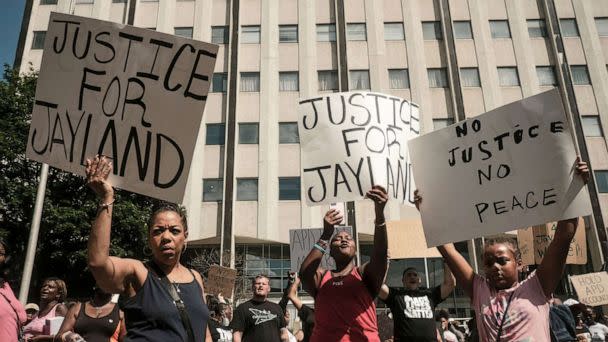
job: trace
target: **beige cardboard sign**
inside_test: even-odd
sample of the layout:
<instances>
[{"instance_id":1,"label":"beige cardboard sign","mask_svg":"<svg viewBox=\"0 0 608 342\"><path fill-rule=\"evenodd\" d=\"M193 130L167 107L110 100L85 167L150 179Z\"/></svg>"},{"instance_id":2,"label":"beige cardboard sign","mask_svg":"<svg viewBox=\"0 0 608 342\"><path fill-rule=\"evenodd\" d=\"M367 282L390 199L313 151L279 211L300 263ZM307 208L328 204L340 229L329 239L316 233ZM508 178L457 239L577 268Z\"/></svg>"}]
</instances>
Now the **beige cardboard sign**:
<instances>
[{"instance_id":1,"label":"beige cardboard sign","mask_svg":"<svg viewBox=\"0 0 608 342\"><path fill-rule=\"evenodd\" d=\"M575 289L581 303L591 306L608 305L608 273L604 272L596 272L598 273L593 273L569 277Z\"/></svg>"},{"instance_id":2,"label":"beige cardboard sign","mask_svg":"<svg viewBox=\"0 0 608 342\"><path fill-rule=\"evenodd\" d=\"M388 249L390 259L416 258L431 257L442 257L436 248L428 248L426 243L421 220L402 220L400 221L391 221L387 222Z\"/></svg>"},{"instance_id":3,"label":"beige cardboard sign","mask_svg":"<svg viewBox=\"0 0 608 342\"><path fill-rule=\"evenodd\" d=\"M182 202L219 46L137 27L60 13L51 13L36 91L26 155L29 158L72 173L84 175L86 159L102 153L113 161L113 172L110 176L112 184L123 189L173 202Z\"/></svg>"},{"instance_id":4,"label":"beige cardboard sign","mask_svg":"<svg viewBox=\"0 0 608 342\"><path fill-rule=\"evenodd\" d=\"M205 289L206 293L211 294L217 295L222 294L224 297L228 298L232 297L233 290L235 285L235 281L237 274L237 270L217 265L213 265L209 268L207 281L205 283Z\"/></svg>"},{"instance_id":5,"label":"beige cardboard sign","mask_svg":"<svg viewBox=\"0 0 608 342\"><path fill-rule=\"evenodd\" d=\"M553 239L557 225L556 221L544 225L540 225L524 229L518 230L518 243L522 258L522 264L527 265L540 264L550 243ZM571 243L566 261L567 264L587 264L587 246L584 220L579 217L578 227L575 235Z\"/></svg>"}]
</instances>

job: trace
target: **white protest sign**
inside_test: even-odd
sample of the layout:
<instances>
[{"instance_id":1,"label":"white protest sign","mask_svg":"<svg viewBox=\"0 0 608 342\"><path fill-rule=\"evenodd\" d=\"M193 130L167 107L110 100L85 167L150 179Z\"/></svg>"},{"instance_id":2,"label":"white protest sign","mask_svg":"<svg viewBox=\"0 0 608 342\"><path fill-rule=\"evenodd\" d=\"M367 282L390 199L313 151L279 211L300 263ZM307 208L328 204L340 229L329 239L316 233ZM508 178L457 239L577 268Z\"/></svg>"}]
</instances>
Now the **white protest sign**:
<instances>
[{"instance_id":1,"label":"white protest sign","mask_svg":"<svg viewBox=\"0 0 608 342\"><path fill-rule=\"evenodd\" d=\"M292 229L289 231L290 241L290 251L291 271L298 272L302 262L310 252L312 249L314 244L318 241L322 234L323 230L322 228L314 228L310 229ZM327 269L335 269L335 261L329 255L329 251L322 257L321 266ZM352 235L352 227L348 226L339 226L335 228L334 235L342 231L345 231Z\"/></svg>"},{"instance_id":2,"label":"white protest sign","mask_svg":"<svg viewBox=\"0 0 608 342\"><path fill-rule=\"evenodd\" d=\"M414 175L423 199L420 210L428 247L509 231L515 228L525 227L591 214L588 192L581 178L575 174L576 153L558 90L550 91L504 106L476 117L414 139L409 144Z\"/></svg>"},{"instance_id":3,"label":"white protest sign","mask_svg":"<svg viewBox=\"0 0 608 342\"><path fill-rule=\"evenodd\" d=\"M300 139L303 189L307 204L312 206L363 199L366 192L374 185L383 185L390 197L402 203L413 203L413 192L414 188L407 147L407 143L410 138L418 136L420 131L418 106L403 99L389 95L367 92L347 92L331 94L299 101L299 121L298 126Z\"/></svg>"},{"instance_id":4,"label":"white protest sign","mask_svg":"<svg viewBox=\"0 0 608 342\"><path fill-rule=\"evenodd\" d=\"M108 155L112 159L114 170L110 180L116 187L174 202L182 201L217 53L217 46L140 28L59 13L52 13L47 33L27 146L27 157L73 173L83 175L85 160L98 154Z\"/></svg>"},{"instance_id":5,"label":"white protest sign","mask_svg":"<svg viewBox=\"0 0 608 342\"><path fill-rule=\"evenodd\" d=\"M570 278L578 296L580 302L590 306L608 305L608 273L604 272L596 272L598 273L593 273L575 276L571 276Z\"/></svg>"}]
</instances>

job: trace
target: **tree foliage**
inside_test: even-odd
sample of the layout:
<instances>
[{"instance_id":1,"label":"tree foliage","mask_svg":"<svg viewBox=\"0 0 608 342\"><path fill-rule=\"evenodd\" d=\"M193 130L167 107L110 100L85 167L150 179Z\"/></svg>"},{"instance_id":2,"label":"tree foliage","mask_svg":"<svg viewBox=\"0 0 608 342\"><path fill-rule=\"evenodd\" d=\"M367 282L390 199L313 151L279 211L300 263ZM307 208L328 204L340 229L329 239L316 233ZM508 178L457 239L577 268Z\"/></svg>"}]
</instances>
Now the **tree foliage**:
<instances>
[{"instance_id":1,"label":"tree foliage","mask_svg":"<svg viewBox=\"0 0 608 342\"><path fill-rule=\"evenodd\" d=\"M37 78L35 70L21 74L5 65L4 78L0 84L0 234L8 243L12 257L11 265L13 289L19 286L23 268L38 183L39 172L41 164L27 159L25 154ZM83 178L50 167L30 292L30 300L37 300L39 284L47 276L56 276L66 280L68 287L68 297L76 298L89 296L93 284L86 268L86 248L92 220L96 212L97 203L92 191L88 190ZM143 259L146 242L146 222L154 201L150 198L117 189L113 220L111 255Z\"/></svg>"}]
</instances>

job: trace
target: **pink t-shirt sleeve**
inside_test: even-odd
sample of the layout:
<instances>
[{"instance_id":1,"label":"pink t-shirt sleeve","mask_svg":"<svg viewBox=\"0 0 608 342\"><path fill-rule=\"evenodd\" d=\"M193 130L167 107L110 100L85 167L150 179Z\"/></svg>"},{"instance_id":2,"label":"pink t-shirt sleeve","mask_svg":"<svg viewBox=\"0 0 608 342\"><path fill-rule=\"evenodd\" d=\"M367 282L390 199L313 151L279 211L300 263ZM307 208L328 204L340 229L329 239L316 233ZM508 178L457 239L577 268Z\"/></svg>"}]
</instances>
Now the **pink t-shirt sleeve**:
<instances>
[{"instance_id":1,"label":"pink t-shirt sleeve","mask_svg":"<svg viewBox=\"0 0 608 342\"><path fill-rule=\"evenodd\" d=\"M473 291L471 301L473 308L480 307L480 298L488 298L491 292L485 278L475 273L473 281Z\"/></svg>"}]
</instances>

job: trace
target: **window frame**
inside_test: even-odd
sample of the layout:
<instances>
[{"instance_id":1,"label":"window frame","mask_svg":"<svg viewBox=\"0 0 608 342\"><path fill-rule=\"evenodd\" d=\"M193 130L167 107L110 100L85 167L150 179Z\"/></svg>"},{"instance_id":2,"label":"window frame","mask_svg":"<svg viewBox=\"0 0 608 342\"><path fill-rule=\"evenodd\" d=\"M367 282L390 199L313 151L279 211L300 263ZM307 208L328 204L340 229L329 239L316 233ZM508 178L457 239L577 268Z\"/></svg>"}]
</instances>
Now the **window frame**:
<instances>
[{"instance_id":1,"label":"window frame","mask_svg":"<svg viewBox=\"0 0 608 342\"><path fill-rule=\"evenodd\" d=\"M316 42L336 42L337 40L337 35L336 24L334 23L327 23L323 24L316 24ZM326 32L320 31L321 28L328 28L329 30ZM333 34L331 29L333 26ZM324 35L328 35L326 39Z\"/></svg>"},{"instance_id":2,"label":"window frame","mask_svg":"<svg viewBox=\"0 0 608 342\"><path fill-rule=\"evenodd\" d=\"M298 25L296 24L288 24L284 25L279 25L279 43L298 43L299 41L299 36ZM282 29L286 29L287 28L291 28L291 29L295 28L295 40L282 40L281 38L282 36L281 35Z\"/></svg>"},{"instance_id":3,"label":"window frame","mask_svg":"<svg viewBox=\"0 0 608 342\"><path fill-rule=\"evenodd\" d=\"M32 43L30 49L33 50L43 50L45 42L46 36L47 31L33 31L32 39ZM39 38L41 34L42 38Z\"/></svg>"},{"instance_id":4,"label":"window frame","mask_svg":"<svg viewBox=\"0 0 608 342\"><path fill-rule=\"evenodd\" d=\"M299 134L299 130L298 123L296 122L279 122L279 144L298 144L300 143ZM287 137L286 133L282 134L283 130L281 128L284 127L295 127L295 139L286 139Z\"/></svg>"},{"instance_id":5,"label":"window frame","mask_svg":"<svg viewBox=\"0 0 608 342\"><path fill-rule=\"evenodd\" d=\"M423 34L423 40L428 41L436 41L443 40L443 34L442 30L441 23L440 21L423 21L421 22ZM429 26L432 26L433 31L433 35L429 36L428 32Z\"/></svg>"},{"instance_id":6,"label":"window frame","mask_svg":"<svg viewBox=\"0 0 608 342\"><path fill-rule=\"evenodd\" d=\"M346 37L347 41L367 41L367 27L365 22L361 23L347 23L346 28ZM350 29L357 26L362 26L363 28L363 39L359 39L362 37L357 36L353 36L353 32Z\"/></svg>"},{"instance_id":7,"label":"window frame","mask_svg":"<svg viewBox=\"0 0 608 342\"><path fill-rule=\"evenodd\" d=\"M174 35L180 37L190 39L194 38L193 37L193 27L174 27ZM189 30L190 35L189 36L181 34L178 34L178 30Z\"/></svg>"},{"instance_id":8,"label":"window frame","mask_svg":"<svg viewBox=\"0 0 608 342\"><path fill-rule=\"evenodd\" d=\"M222 202L223 200L224 195L223 190L223 179L221 178L204 178L203 181L203 187L202 202ZM208 198L205 191L206 189L207 182L217 182L216 184L221 190L219 199L215 198Z\"/></svg>"},{"instance_id":9,"label":"window frame","mask_svg":"<svg viewBox=\"0 0 608 342\"><path fill-rule=\"evenodd\" d=\"M512 36L509 23L508 20L501 19L499 20L489 20L490 30L492 39L510 39ZM506 24L508 35L495 35L496 30L494 30L494 28L498 28L493 26L493 24L500 24Z\"/></svg>"},{"instance_id":10,"label":"window frame","mask_svg":"<svg viewBox=\"0 0 608 342\"><path fill-rule=\"evenodd\" d=\"M225 123L207 123L206 126L205 145L214 146L220 146L225 145ZM211 129L216 129L217 127L218 131L212 133L219 133L214 135L209 134ZM214 138L217 136L217 140L210 141L210 137Z\"/></svg>"},{"instance_id":11,"label":"window frame","mask_svg":"<svg viewBox=\"0 0 608 342\"><path fill-rule=\"evenodd\" d=\"M283 71L279 72L279 91L282 92L288 92L292 91L295 92L299 91L299 72L297 71ZM283 87L283 82L281 82L281 78L287 75L295 75L296 79L296 88L294 89L288 89Z\"/></svg>"},{"instance_id":12,"label":"window frame","mask_svg":"<svg viewBox=\"0 0 608 342\"><path fill-rule=\"evenodd\" d=\"M384 40L387 41L401 41L405 40L405 34L403 22L384 22L384 27L383 25L384 33ZM397 27L398 24L400 28L400 37L396 38L392 37L387 37L387 27ZM397 31L391 31L393 33Z\"/></svg>"},{"instance_id":13,"label":"window frame","mask_svg":"<svg viewBox=\"0 0 608 342\"><path fill-rule=\"evenodd\" d=\"M393 69L388 69L389 89L410 89L411 85L410 86L409 72L408 68L391 68ZM404 88L399 88L393 87L393 83L392 81L391 74L401 73L399 72L404 72L405 76L404 82L407 86Z\"/></svg>"},{"instance_id":14,"label":"window frame","mask_svg":"<svg viewBox=\"0 0 608 342\"><path fill-rule=\"evenodd\" d=\"M278 189L279 193L279 201L290 201L301 200L301 177L279 177L279 185ZM297 196L294 194L287 194L286 191L291 191L291 189L286 189L283 187L288 186L284 183L287 181L294 181L297 180Z\"/></svg>"},{"instance_id":15,"label":"window frame","mask_svg":"<svg viewBox=\"0 0 608 342\"><path fill-rule=\"evenodd\" d=\"M215 26L211 26L211 43L216 44L228 44L229 42L229 26L225 25L219 25ZM214 30L217 31L222 30L223 32L221 41L218 39L214 39Z\"/></svg>"},{"instance_id":16,"label":"window frame","mask_svg":"<svg viewBox=\"0 0 608 342\"><path fill-rule=\"evenodd\" d=\"M241 25L240 30L240 42L243 44L260 44L261 40L261 29L260 25ZM250 38L256 38L254 39L249 40L251 39ZM255 29L257 30L252 30Z\"/></svg>"},{"instance_id":17,"label":"window frame","mask_svg":"<svg viewBox=\"0 0 608 342\"><path fill-rule=\"evenodd\" d=\"M497 69L499 77L499 86L502 87L516 87L521 86L521 81L520 79L518 70L516 66L499 66L501 67L497 67ZM503 84L503 78L501 78L501 71L506 71L508 70L512 70L514 71L517 78L517 84Z\"/></svg>"},{"instance_id":18,"label":"window frame","mask_svg":"<svg viewBox=\"0 0 608 342\"><path fill-rule=\"evenodd\" d=\"M252 177L238 177L240 178L236 178L236 201L258 201L259 191L259 183L258 178ZM243 184L249 182L255 183L255 196L245 196L245 194L239 192L242 188Z\"/></svg>"},{"instance_id":19,"label":"window frame","mask_svg":"<svg viewBox=\"0 0 608 342\"><path fill-rule=\"evenodd\" d=\"M259 144L259 122L238 122L238 144L249 145L254 145ZM243 135L243 132L252 133L246 130L250 128L255 128L255 133L253 136L248 138L247 136ZM243 128L247 128L244 131Z\"/></svg>"},{"instance_id":20,"label":"window frame","mask_svg":"<svg viewBox=\"0 0 608 342\"><path fill-rule=\"evenodd\" d=\"M454 39L473 39L473 33L471 24L470 20L456 20L458 21L453 21L454 35ZM468 31L466 37L464 35L456 34L461 32L456 29L457 23L460 27L460 25L465 24L467 25L467 29Z\"/></svg>"}]
</instances>

